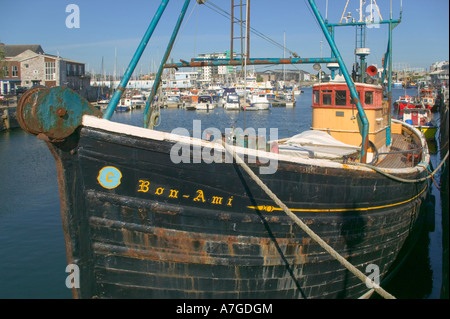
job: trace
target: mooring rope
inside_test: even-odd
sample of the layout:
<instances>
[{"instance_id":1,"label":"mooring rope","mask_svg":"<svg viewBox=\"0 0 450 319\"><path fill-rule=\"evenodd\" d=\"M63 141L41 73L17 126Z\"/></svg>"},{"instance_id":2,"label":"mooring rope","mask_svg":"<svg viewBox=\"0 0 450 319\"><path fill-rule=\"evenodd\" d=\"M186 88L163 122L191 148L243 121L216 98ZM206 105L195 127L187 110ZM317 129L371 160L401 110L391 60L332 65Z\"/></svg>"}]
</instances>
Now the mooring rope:
<instances>
[{"instance_id":1,"label":"mooring rope","mask_svg":"<svg viewBox=\"0 0 450 319\"><path fill-rule=\"evenodd\" d=\"M304 231L315 241L346 268L365 283L370 283L375 291L383 297L387 299L396 299L395 297L379 286L372 280L350 263L322 239L299 218L277 197L247 165L230 147L224 140L222 144L226 150L231 154L236 161L249 175L280 208Z\"/></svg>"}]
</instances>

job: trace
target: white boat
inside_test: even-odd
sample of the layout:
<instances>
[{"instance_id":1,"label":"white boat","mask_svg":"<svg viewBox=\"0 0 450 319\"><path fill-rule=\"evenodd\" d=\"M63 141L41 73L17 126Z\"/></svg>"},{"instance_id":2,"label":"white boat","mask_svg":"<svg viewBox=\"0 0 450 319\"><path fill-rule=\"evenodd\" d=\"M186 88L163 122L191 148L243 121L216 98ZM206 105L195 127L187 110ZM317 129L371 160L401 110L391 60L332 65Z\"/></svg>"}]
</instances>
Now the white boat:
<instances>
[{"instance_id":1,"label":"white boat","mask_svg":"<svg viewBox=\"0 0 450 319\"><path fill-rule=\"evenodd\" d=\"M239 110L240 108L240 98L238 94L234 93L231 93L226 95L226 99L224 103L224 109L231 110Z\"/></svg>"},{"instance_id":2,"label":"white boat","mask_svg":"<svg viewBox=\"0 0 450 319\"><path fill-rule=\"evenodd\" d=\"M132 96L131 101L131 107L134 109L139 109L143 107L145 107L146 102L145 97L143 94L140 94Z\"/></svg>"},{"instance_id":3,"label":"white boat","mask_svg":"<svg viewBox=\"0 0 450 319\"><path fill-rule=\"evenodd\" d=\"M295 99L293 95L293 93L280 93L277 95L277 99L279 103L279 106L292 107L294 107L295 103Z\"/></svg>"},{"instance_id":4,"label":"white boat","mask_svg":"<svg viewBox=\"0 0 450 319\"><path fill-rule=\"evenodd\" d=\"M246 111L251 110L268 110L270 107L270 103L265 93L260 93L256 94L252 94L249 99L250 101L250 107L246 108Z\"/></svg>"},{"instance_id":5,"label":"white boat","mask_svg":"<svg viewBox=\"0 0 450 319\"><path fill-rule=\"evenodd\" d=\"M126 99L121 99L119 103L116 108L116 111L119 112L126 112L131 111L132 107L131 99L129 98L124 98Z\"/></svg>"},{"instance_id":6,"label":"white boat","mask_svg":"<svg viewBox=\"0 0 450 319\"><path fill-rule=\"evenodd\" d=\"M189 110L195 110L195 106L193 104L192 95L180 95L180 99L179 104L180 102L180 108L186 109Z\"/></svg>"},{"instance_id":7,"label":"white boat","mask_svg":"<svg viewBox=\"0 0 450 319\"><path fill-rule=\"evenodd\" d=\"M178 108L181 103L180 98L180 96L176 94L167 94L169 95L165 96L165 100L164 104L168 107L166 108Z\"/></svg>"},{"instance_id":8,"label":"white boat","mask_svg":"<svg viewBox=\"0 0 450 319\"><path fill-rule=\"evenodd\" d=\"M298 89L294 89L293 92L293 93L295 97L296 98L302 94L303 92L303 91L297 88Z\"/></svg>"},{"instance_id":9,"label":"white boat","mask_svg":"<svg viewBox=\"0 0 450 319\"><path fill-rule=\"evenodd\" d=\"M99 109L104 110L106 109L110 101L109 99L105 99L98 101L96 104Z\"/></svg>"},{"instance_id":10,"label":"white boat","mask_svg":"<svg viewBox=\"0 0 450 319\"><path fill-rule=\"evenodd\" d=\"M195 109L198 110L210 110L215 108L215 104L213 101L212 96L206 95L200 95L198 98L198 100L195 104Z\"/></svg>"}]
</instances>

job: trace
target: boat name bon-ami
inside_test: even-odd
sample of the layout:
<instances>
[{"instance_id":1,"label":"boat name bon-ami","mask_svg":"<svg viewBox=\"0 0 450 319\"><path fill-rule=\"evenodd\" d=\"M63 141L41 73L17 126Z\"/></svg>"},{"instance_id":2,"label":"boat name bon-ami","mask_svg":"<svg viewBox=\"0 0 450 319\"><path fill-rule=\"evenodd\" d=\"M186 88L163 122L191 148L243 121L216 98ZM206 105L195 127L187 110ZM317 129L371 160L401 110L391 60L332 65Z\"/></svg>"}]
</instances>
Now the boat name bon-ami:
<instances>
[{"instance_id":1,"label":"boat name bon-ami","mask_svg":"<svg viewBox=\"0 0 450 319\"><path fill-rule=\"evenodd\" d=\"M72 288L73 298L257 298L266 299L289 298L357 298L375 292L386 298L394 297L382 288L414 245L425 223L426 215L420 208L428 193L430 157L424 135L413 126L391 118L389 86L370 83L372 79L363 74L352 80L334 40L334 29L343 25L361 26L365 23L332 24L325 22L313 0L308 2L332 50L331 58L248 59L248 63L338 63L330 81L314 85L313 92L311 130L284 139L249 136L243 130L190 137L187 129L181 128L182 134L153 130L150 121L158 116L159 108L152 105L162 71L190 1L186 0L155 80L155 86L144 108L144 128L109 121L138 60L134 58L104 112L98 110L69 88L37 88L27 91L18 102L18 119L23 129L45 141L55 159L68 264L77 264L80 270L80 285ZM242 63L235 60L220 59L216 61L188 62L184 60L172 67L186 67ZM392 19L379 22L391 28L400 21ZM385 63L391 59L392 45L388 45ZM161 16L166 0L155 14L156 21ZM148 43L152 32L147 32L141 43ZM143 53L144 45L138 48L135 57ZM206 109L215 108L208 99ZM360 70L367 70L362 59Z\"/></svg>"}]
</instances>

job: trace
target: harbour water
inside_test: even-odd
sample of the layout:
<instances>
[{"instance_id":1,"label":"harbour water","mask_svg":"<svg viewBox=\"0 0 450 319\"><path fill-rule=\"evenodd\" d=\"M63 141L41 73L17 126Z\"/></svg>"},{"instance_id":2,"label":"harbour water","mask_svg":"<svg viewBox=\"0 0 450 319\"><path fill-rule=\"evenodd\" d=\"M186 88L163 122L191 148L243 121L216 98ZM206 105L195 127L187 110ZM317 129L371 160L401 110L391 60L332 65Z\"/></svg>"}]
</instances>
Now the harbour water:
<instances>
[{"instance_id":1,"label":"harbour water","mask_svg":"<svg viewBox=\"0 0 450 319\"><path fill-rule=\"evenodd\" d=\"M55 164L53 159L44 142L20 129L0 133L0 299L71 299L71 291L66 286L66 260L63 231L61 224L59 198ZM187 111L183 109L161 109L161 124L155 129L169 132L178 127L186 128L191 134L194 126L193 120L201 120L201 131L213 127L222 130L233 127L240 128L266 128L269 139L269 128L278 128L278 138L288 137L309 129L311 121L311 108L312 94L311 89L306 89L293 108L278 107L265 111L249 112L227 111L222 108L217 108L211 111ZM442 212L441 196L438 187L441 176L437 173L431 192L432 201L426 204L426 209L431 210L435 218L430 220L428 229L424 233L416 248L386 290L398 298L407 299L441 299L441 289L448 291L448 283L443 282L443 233L449 230L442 227ZM114 114L112 121L131 124L142 127L143 109ZM437 153L432 155L433 168L440 163L439 142L436 147ZM393 100L404 94L404 90L393 89ZM407 94L414 95L416 90L412 90Z\"/></svg>"}]
</instances>

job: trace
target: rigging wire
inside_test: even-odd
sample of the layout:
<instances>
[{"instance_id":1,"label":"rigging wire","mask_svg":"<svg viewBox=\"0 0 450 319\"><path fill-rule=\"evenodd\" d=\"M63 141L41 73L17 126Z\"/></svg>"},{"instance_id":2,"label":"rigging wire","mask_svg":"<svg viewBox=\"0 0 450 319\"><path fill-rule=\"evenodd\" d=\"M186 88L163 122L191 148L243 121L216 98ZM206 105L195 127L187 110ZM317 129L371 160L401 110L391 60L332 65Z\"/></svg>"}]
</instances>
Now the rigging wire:
<instances>
[{"instance_id":1,"label":"rigging wire","mask_svg":"<svg viewBox=\"0 0 450 319\"><path fill-rule=\"evenodd\" d=\"M286 50L295 57L299 57L299 55L295 52L285 47L284 45L277 42L268 36L250 26L249 27L252 33L265 40L277 47L281 49ZM219 14L230 20L231 20L231 14L227 11L221 8L213 3L209 0L205 2L205 6ZM236 22L241 22L238 18L234 18ZM247 22L243 21L244 25Z\"/></svg>"}]
</instances>

